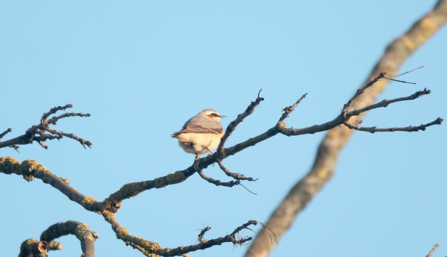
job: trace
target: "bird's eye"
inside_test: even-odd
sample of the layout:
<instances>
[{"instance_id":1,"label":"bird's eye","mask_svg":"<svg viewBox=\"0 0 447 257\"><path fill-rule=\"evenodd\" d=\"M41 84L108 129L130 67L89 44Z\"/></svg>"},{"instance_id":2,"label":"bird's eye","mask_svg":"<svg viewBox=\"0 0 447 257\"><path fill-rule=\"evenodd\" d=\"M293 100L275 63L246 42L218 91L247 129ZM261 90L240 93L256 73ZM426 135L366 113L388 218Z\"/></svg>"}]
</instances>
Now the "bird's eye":
<instances>
[{"instance_id":1,"label":"bird's eye","mask_svg":"<svg viewBox=\"0 0 447 257\"><path fill-rule=\"evenodd\" d=\"M219 117L219 115L215 113L211 113L210 116L215 117Z\"/></svg>"}]
</instances>

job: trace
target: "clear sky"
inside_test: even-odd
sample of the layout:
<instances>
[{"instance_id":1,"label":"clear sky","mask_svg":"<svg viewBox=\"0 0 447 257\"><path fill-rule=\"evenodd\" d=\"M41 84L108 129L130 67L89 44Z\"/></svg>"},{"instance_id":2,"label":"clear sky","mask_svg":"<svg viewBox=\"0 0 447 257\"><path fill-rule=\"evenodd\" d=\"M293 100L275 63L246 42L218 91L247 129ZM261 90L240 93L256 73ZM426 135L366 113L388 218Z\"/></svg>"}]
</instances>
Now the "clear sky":
<instances>
[{"instance_id":1,"label":"clear sky","mask_svg":"<svg viewBox=\"0 0 447 257\"><path fill-rule=\"evenodd\" d=\"M325 122L335 117L355 90L363 81L390 41L405 31L434 5L435 1L325 1L11 1L0 1L0 84L2 116L0 130L14 129L5 139L20 135L52 107L72 103L74 112L92 113L90 118L72 118L61 120L55 128L91 140L93 149L84 150L75 140L48 141L49 150L45 150L36 143L20 147L20 153L4 147L0 156L12 156L20 160L35 159L57 175L65 178L81 193L101 201L126 183L153 179L189 167L195 156L183 152L169 134L180 129L186 120L208 107L228 116L221 122L225 126L247 107L261 89L265 100L252 116L241 124L226 144L230 146L261 133L272 127L281 115L281 110L307 92L308 96L286 122L296 128ZM425 256L435 243L441 244L433 257L447 255L446 189L447 175L445 161L447 149L446 124L415 133L356 133L339 160L335 176L308 206L281 240L270 256ZM223 161L230 170L260 179L244 185L258 195L249 194L243 187L227 188L217 187L204 181L196 174L182 184L145 192L124 202L116 218L131 234L171 247L195 244L199 227L211 226L207 239L223 236L250 219L265 221L292 185L308 171L324 133L289 138L279 135ZM85 222L101 236L95 244L97 256L143 256L120 241L100 215L86 211L50 186L38 180L29 183L18 176L0 175L0 192L2 229L0 235L0 256L17 256L22 241L28 238L39 238L42 231L56 222L70 220ZM438 117L447 118L446 88L447 32L444 28L405 63L400 72L421 66L425 67L402 78L418 85L392 83L380 99L406 96L426 87L433 93L413 101L396 104L370 113L362 125L383 127L417 125L432 121ZM189 256L242 256L247 249L226 244L204 251L193 252ZM80 256L81 252L78 240L70 236L59 239L65 247L62 252L52 252L50 256ZM222 180L226 179L217 165L206 170L205 174ZM249 230L243 235L254 235Z\"/></svg>"}]
</instances>

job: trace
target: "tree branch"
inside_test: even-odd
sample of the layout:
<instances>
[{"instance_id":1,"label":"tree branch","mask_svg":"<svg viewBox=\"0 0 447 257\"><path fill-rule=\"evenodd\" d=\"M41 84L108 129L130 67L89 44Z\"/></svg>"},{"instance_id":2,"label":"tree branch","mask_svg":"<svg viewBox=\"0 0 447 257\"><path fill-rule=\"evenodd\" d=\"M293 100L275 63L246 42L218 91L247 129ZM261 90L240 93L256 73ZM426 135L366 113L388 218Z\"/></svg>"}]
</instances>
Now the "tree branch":
<instances>
[{"instance_id":1,"label":"tree branch","mask_svg":"<svg viewBox=\"0 0 447 257\"><path fill-rule=\"evenodd\" d=\"M45 231L41 235L40 240L46 242L50 245L55 239L63 236L71 234L76 236L76 238L80 240L82 252L84 257L94 257L94 243L99 236L98 233L90 231L88 225L84 223L82 223L75 221L68 221L66 222L60 222L55 224L51 226Z\"/></svg>"},{"instance_id":2,"label":"tree branch","mask_svg":"<svg viewBox=\"0 0 447 257\"><path fill-rule=\"evenodd\" d=\"M79 239L81 243L81 247L84 257L94 257L94 242L100 236L95 232L91 232L88 227L87 224L74 221L68 221L63 223L61 222L55 224L51 226L41 234L40 241L36 239L29 239L24 241L21 245L20 250L19 257L29 257L33 256L37 257L43 256L47 256L47 252L50 250L61 250L63 245L58 242L54 239L70 234L74 235Z\"/></svg>"},{"instance_id":3,"label":"tree branch","mask_svg":"<svg viewBox=\"0 0 447 257\"><path fill-rule=\"evenodd\" d=\"M11 127L10 129L9 127L7 130L0 134L0 139L1 139L8 133L12 131Z\"/></svg>"},{"instance_id":4,"label":"tree branch","mask_svg":"<svg viewBox=\"0 0 447 257\"><path fill-rule=\"evenodd\" d=\"M223 148L225 143L228 138L240 123L248 116L253 113L255 107L257 107L264 98L259 96L262 90L262 88L258 93L258 95L255 101L251 103L243 113L239 114L235 120L230 123L227 127L224 135L221 139L221 141L218 146L216 152L221 155L225 154ZM222 159L226 157L222 156Z\"/></svg>"},{"instance_id":5,"label":"tree branch","mask_svg":"<svg viewBox=\"0 0 447 257\"><path fill-rule=\"evenodd\" d=\"M427 256L427 257L431 257L434 252L438 247L440 245L436 244L432 249Z\"/></svg>"},{"instance_id":6,"label":"tree branch","mask_svg":"<svg viewBox=\"0 0 447 257\"><path fill-rule=\"evenodd\" d=\"M221 182L220 180L216 180L212 178L207 177L203 172L202 170L199 170L198 173L201 177L203 179L217 186L221 186L232 187L239 184L239 180L232 181L226 182Z\"/></svg>"},{"instance_id":7,"label":"tree branch","mask_svg":"<svg viewBox=\"0 0 447 257\"><path fill-rule=\"evenodd\" d=\"M327 134L319 146L313 166L305 176L293 186L285 198L274 211L266 224L280 237L290 228L295 219L297 214L301 212L313 198L329 180L333 176L338 156L341 150L347 143L353 132L354 131L345 126L338 126L332 127L331 123L325 125L332 128ZM386 72L388 76L393 77L403 62L420 46L424 43L444 25L447 19L447 0L439 0L433 10L428 13L414 24L405 34L399 37L388 45L383 55L366 80L368 82L379 76L381 72ZM359 109L372 105L379 95L385 88L389 81L382 79L376 82L374 90L367 88L361 95L354 94L355 100L349 101L346 110L353 109ZM247 251L245 257L256 257L267 256L274 246L268 243L269 237L265 231L261 231L252 243L250 247L252 251ZM364 112L357 117L361 120L365 114Z\"/></svg>"},{"instance_id":8,"label":"tree branch","mask_svg":"<svg viewBox=\"0 0 447 257\"><path fill-rule=\"evenodd\" d=\"M358 124L345 122L344 125L345 125L351 129L354 129L360 131L364 131L372 133L379 132L388 132L401 131L412 132L416 132L420 130L425 131L426 127L428 127L434 125L440 125L444 119L438 118L434 121L426 124L423 124L419 126L397 127L387 128L367 127L362 127L358 125Z\"/></svg>"},{"instance_id":9,"label":"tree branch","mask_svg":"<svg viewBox=\"0 0 447 257\"><path fill-rule=\"evenodd\" d=\"M92 143L87 140L80 138L75 135L71 133L66 133L62 131L58 131L54 130L49 127L50 124L56 125L56 122L60 119L68 117L76 116L83 117L90 117L90 114L74 113L68 113L55 117L53 117L49 120L47 120L50 115L54 114L58 111L67 109L68 108L72 108L72 104L68 104L64 106L53 107L49 112L43 114L39 125L34 125L25 132L25 134L9 140L0 143L0 148L7 147L13 147L16 151L19 147L16 145L21 145L32 144L34 140L39 143L42 147L46 149L48 148L43 142L47 140L58 139L58 140L64 137L68 137L77 140L85 149L85 146L91 147ZM13 129L9 129L0 135L0 139L9 132ZM54 135L45 134L46 131L47 131Z\"/></svg>"}]
</instances>

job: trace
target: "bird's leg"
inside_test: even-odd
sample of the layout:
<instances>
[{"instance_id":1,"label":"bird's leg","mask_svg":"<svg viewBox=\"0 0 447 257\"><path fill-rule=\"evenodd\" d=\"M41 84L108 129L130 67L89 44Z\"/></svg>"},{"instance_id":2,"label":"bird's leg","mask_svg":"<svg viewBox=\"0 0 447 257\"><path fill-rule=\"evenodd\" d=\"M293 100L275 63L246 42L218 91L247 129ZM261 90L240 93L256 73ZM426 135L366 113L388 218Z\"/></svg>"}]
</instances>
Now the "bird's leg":
<instances>
[{"instance_id":1,"label":"bird's leg","mask_svg":"<svg viewBox=\"0 0 447 257\"><path fill-rule=\"evenodd\" d=\"M195 159L195 161L199 160L200 158L198 154L196 154Z\"/></svg>"}]
</instances>

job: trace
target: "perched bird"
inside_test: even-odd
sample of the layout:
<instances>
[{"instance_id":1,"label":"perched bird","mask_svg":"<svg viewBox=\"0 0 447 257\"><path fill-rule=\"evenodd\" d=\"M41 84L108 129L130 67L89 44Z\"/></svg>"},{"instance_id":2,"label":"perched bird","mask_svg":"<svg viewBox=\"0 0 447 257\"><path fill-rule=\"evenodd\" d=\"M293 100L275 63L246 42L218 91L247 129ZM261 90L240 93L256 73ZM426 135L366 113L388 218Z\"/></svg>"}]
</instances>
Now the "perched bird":
<instances>
[{"instance_id":1,"label":"perched bird","mask_svg":"<svg viewBox=\"0 0 447 257\"><path fill-rule=\"evenodd\" d=\"M216 111L212 109L206 109L201 112L187 121L181 130L172 134L171 136L177 139L180 146L186 153L192 153L196 155L196 160L199 159L199 155L207 153L211 153L211 151L217 147L224 133L223 126L219 123L220 119L226 117L226 116L220 114Z\"/></svg>"}]
</instances>

